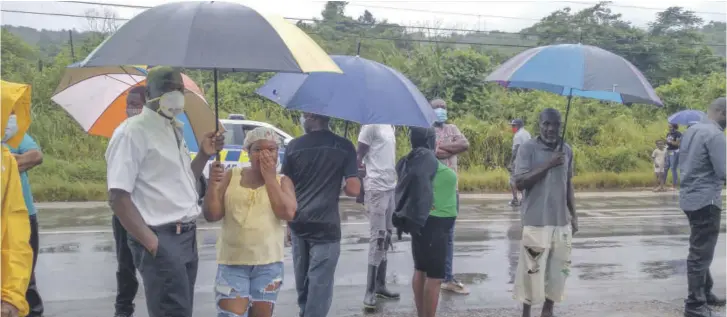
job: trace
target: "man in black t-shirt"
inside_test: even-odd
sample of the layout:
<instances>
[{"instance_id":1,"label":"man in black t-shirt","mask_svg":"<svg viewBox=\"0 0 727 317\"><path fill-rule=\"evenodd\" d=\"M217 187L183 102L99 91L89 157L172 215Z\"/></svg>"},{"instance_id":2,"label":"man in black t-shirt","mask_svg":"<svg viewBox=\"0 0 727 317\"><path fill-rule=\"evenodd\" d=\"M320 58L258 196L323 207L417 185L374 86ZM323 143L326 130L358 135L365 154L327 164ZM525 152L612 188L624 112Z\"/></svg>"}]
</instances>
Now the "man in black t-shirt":
<instances>
[{"instance_id":1,"label":"man in black t-shirt","mask_svg":"<svg viewBox=\"0 0 727 317\"><path fill-rule=\"evenodd\" d=\"M667 144L667 158L666 162L667 168L664 174L665 182L668 177L669 171L670 169L672 173L672 189L676 188L678 184L678 166L679 148L682 136L682 133L678 129L678 124L669 124L669 131L666 136Z\"/></svg>"},{"instance_id":2,"label":"man in black t-shirt","mask_svg":"<svg viewBox=\"0 0 727 317\"><path fill-rule=\"evenodd\" d=\"M343 181L345 194L350 197L358 196L361 185L359 180L355 146L348 140L335 134L328 129L329 117L305 113L304 127L306 134L291 141L286 149L282 173L291 179L295 186L296 198L298 207L293 221L289 222L298 302L301 317L326 317L332 302L334 274L340 253L341 223L339 212L339 197Z\"/></svg>"}]
</instances>

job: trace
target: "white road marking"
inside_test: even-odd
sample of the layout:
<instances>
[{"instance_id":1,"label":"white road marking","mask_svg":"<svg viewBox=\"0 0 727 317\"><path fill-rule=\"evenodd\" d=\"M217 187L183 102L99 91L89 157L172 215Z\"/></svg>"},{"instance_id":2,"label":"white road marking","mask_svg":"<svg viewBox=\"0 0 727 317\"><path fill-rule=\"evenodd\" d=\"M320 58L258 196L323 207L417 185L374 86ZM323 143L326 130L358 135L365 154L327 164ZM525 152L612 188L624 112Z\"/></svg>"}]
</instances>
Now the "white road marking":
<instances>
[{"instance_id":1,"label":"white road marking","mask_svg":"<svg viewBox=\"0 0 727 317\"><path fill-rule=\"evenodd\" d=\"M586 216L579 219L580 224L598 220L637 219L653 219L680 218L685 217L680 209L672 208L629 208L625 209L591 209L581 210L582 213L601 212L618 212L641 211L646 211L679 212L674 214L640 215L610 216ZM79 234L97 234L112 233L111 229L101 229L99 230L70 230L42 231L38 233L41 235ZM516 221L519 219L457 219L456 223L504 223ZM369 222L344 222L341 226L358 226L369 225ZM220 230L220 226L206 226L196 228L201 231Z\"/></svg>"}]
</instances>

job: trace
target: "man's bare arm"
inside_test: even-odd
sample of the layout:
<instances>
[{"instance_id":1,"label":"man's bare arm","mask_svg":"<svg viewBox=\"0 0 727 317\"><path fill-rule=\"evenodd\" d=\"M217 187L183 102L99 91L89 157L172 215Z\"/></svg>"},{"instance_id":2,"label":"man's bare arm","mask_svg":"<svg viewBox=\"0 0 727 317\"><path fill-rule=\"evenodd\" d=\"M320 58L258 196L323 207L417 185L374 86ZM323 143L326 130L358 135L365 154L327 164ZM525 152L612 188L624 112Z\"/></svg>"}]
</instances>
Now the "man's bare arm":
<instances>
[{"instance_id":1,"label":"man's bare arm","mask_svg":"<svg viewBox=\"0 0 727 317\"><path fill-rule=\"evenodd\" d=\"M567 206L572 217L577 217L576 213L574 189L571 179L569 179L567 183L568 188L567 189Z\"/></svg>"},{"instance_id":2,"label":"man's bare arm","mask_svg":"<svg viewBox=\"0 0 727 317\"><path fill-rule=\"evenodd\" d=\"M29 170L36 166L40 165L43 160L42 152L38 150L30 150L22 154L16 154L15 156L18 166L19 172L24 172Z\"/></svg>"},{"instance_id":3,"label":"man's bare arm","mask_svg":"<svg viewBox=\"0 0 727 317\"><path fill-rule=\"evenodd\" d=\"M195 179L199 179L202 175L204 169L210 157L210 156L200 152L198 152L191 164L191 168L193 172Z\"/></svg>"},{"instance_id":4,"label":"man's bare arm","mask_svg":"<svg viewBox=\"0 0 727 317\"><path fill-rule=\"evenodd\" d=\"M456 155L461 153L467 151L469 147L469 143L467 139L463 137L455 141L450 143L443 143L439 145L439 149L443 150L450 153L452 155Z\"/></svg>"},{"instance_id":5,"label":"man's bare arm","mask_svg":"<svg viewBox=\"0 0 727 317\"><path fill-rule=\"evenodd\" d=\"M357 164L359 167L362 166L363 159L369 151L371 147L367 144L362 142L358 142L357 151Z\"/></svg>"},{"instance_id":6,"label":"man's bare arm","mask_svg":"<svg viewBox=\"0 0 727 317\"><path fill-rule=\"evenodd\" d=\"M360 194L361 186L360 180L356 177L350 177L345 180L344 193L349 197L356 197Z\"/></svg>"},{"instance_id":7,"label":"man's bare arm","mask_svg":"<svg viewBox=\"0 0 727 317\"><path fill-rule=\"evenodd\" d=\"M156 255L158 244L158 239L155 233L148 227L131 199L130 193L119 189L111 189L109 192L110 205L114 213L119 219L124 228L136 239L151 253Z\"/></svg>"}]
</instances>

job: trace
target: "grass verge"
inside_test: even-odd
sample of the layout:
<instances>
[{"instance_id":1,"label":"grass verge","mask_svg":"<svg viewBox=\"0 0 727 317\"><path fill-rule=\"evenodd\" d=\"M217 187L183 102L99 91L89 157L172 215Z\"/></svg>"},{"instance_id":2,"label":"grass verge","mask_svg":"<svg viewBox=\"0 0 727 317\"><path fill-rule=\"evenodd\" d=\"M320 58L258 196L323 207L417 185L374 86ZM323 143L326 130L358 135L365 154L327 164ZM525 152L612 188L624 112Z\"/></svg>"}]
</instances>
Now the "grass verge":
<instances>
[{"instance_id":1,"label":"grass verge","mask_svg":"<svg viewBox=\"0 0 727 317\"><path fill-rule=\"evenodd\" d=\"M56 201L105 201L107 198L106 181L97 177L82 179L76 176L80 174L89 174L89 170L98 169L99 166L87 166L79 169L64 170L68 173L61 174L57 172L46 176L32 175L43 173L42 169L31 172L31 182L35 201L45 202ZM574 176L574 184L577 190L585 191L602 190L618 190L653 187L654 183L654 173L646 172L608 173L600 172L587 172ZM463 192L506 192L510 191L509 182L509 173L505 170L474 170L460 172L459 188ZM51 169L50 163L44 169Z\"/></svg>"}]
</instances>

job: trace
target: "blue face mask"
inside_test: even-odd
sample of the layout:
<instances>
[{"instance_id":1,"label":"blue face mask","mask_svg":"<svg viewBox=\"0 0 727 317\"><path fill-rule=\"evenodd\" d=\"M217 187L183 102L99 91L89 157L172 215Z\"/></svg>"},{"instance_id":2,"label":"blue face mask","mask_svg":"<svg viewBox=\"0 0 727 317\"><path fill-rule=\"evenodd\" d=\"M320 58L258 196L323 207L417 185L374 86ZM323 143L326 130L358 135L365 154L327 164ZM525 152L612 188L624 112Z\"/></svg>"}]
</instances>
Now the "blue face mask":
<instances>
[{"instance_id":1,"label":"blue face mask","mask_svg":"<svg viewBox=\"0 0 727 317\"><path fill-rule=\"evenodd\" d=\"M8 121L6 125L4 136L2 141L5 142L11 138L16 134L17 134L18 129L17 122L17 118L15 114L9 116Z\"/></svg>"},{"instance_id":2,"label":"blue face mask","mask_svg":"<svg viewBox=\"0 0 727 317\"><path fill-rule=\"evenodd\" d=\"M437 122L442 123L446 122L447 118L447 110L443 108L436 108L434 110L437 117Z\"/></svg>"}]
</instances>

